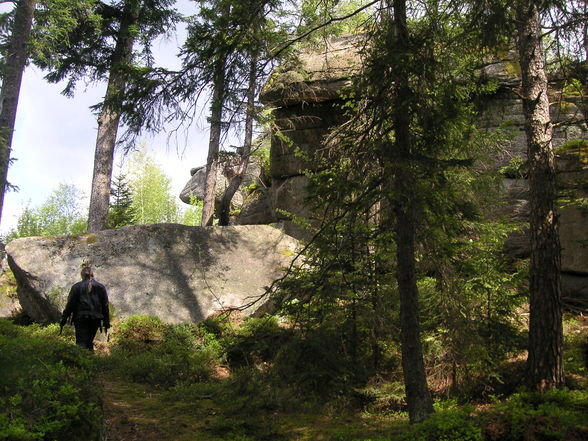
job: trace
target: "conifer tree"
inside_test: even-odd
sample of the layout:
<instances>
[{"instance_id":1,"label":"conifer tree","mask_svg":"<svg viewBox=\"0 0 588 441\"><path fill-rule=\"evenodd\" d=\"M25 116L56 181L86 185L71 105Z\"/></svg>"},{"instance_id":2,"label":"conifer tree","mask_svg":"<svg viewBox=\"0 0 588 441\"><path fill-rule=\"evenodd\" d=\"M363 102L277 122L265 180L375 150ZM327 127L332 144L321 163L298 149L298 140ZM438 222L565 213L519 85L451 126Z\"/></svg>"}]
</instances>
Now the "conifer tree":
<instances>
[{"instance_id":1,"label":"conifer tree","mask_svg":"<svg viewBox=\"0 0 588 441\"><path fill-rule=\"evenodd\" d=\"M216 178L222 139L226 134L228 129L235 125L240 115L245 114L246 126L246 138L252 134L253 114L254 107L250 103L251 96L255 97L259 88L259 82L267 73L269 64L267 47L272 38L269 29L267 15L279 5L275 0L252 0L235 2L231 0L216 0L214 1L202 1L199 15L190 28L190 34L184 48L185 64L192 67L192 88L197 89L203 85L209 85L211 89L210 110L210 132L203 206L202 225L212 225L215 210ZM220 210L225 213L222 223L226 223L227 206L234 193L231 186L230 192L226 193L224 207ZM248 153L242 157L244 164L248 159ZM241 168L240 175L245 172L246 166ZM251 144L245 140L244 145ZM258 68L263 64L265 69Z\"/></svg>"},{"instance_id":2,"label":"conifer tree","mask_svg":"<svg viewBox=\"0 0 588 441\"><path fill-rule=\"evenodd\" d=\"M29 50L28 46L36 0L19 0L16 5L14 20L5 60L2 71L2 88L0 92L0 219L1 219L4 197L8 185L7 178L18 102L23 73L28 58Z\"/></svg>"},{"instance_id":3,"label":"conifer tree","mask_svg":"<svg viewBox=\"0 0 588 441\"><path fill-rule=\"evenodd\" d=\"M245 130L243 141L243 148L239 160L238 169L225 191L222 197L219 212L219 225L228 225L229 221L231 201L243 181L248 165L251 153L253 140L253 129L255 117L255 99L257 92L257 56L252 54L250 62L249 80L246 95Z\"/></svg>"},{"instance_id":4,"label":"conifer tree","mask_svg":"<svg viewBox=\"0 0 588 441\"><path fill-rule=\"evenodd\" d=\"M125 91L125 82L124 69L132 60L132 54L135 37L134 30L137 26L140 10L140 0L125 0L118 30L116 37L116 44L111 57L105 101L98 117L98 125L89 211L88 232L96 232L107 228L110 190L115 148L120 114L108 100L116 100L115 96Z\"/></svg>"},{"instance_id":5,"label":"conifer tree","mask_svg":"<svg viewBox=\"0 0 588 441\"><path fill-rule=\"evenodd\" d=\"M381 336L395 324L389 322L396 313L385 308L398 307L403 371L410 422L422 421L433 409L427 382L420 331L419 281L425 268L430 273L438 272L441 285L442 269L432 258L433 254L452 256L457 242L471 239L472 224L478 215L476 188L483 174L470 169L482 152L496 145L475 127L476 114L471 101L493 87L479 82L480 52L463 26L459 8L444 2L410 2L394 0L378 11L373 28L369 30L360 73L345 105L350 120L333 130L327 142L312 159L319 170L310 180L309 189L316 218L324 218L309 247L299 279L291 281L292 294L301 293L303 307L288 304L285 310L295 310L301 314L316 310L316 321L326 321L324 312L337 308L336 317L347 316L351 329L343 339L356 342L358 316L370 321L371 333ZM371 354L375 365L379 356L376 337ZM415 15L408 17L408 3Z\"/></svg>"},{"instance_id":6,"label":"conifer tree","mask_svg":"<svg viewBox=\"0 0 588 441\"><path fill-rule=\"evenodd\" d=\"M61 62L56 65L48 66L51 70L47 77L50 81L57 82L68 78L68 83L64 93L72 95L78 80L108 80L104 101L99 106L98 125L88 224L88 231L93 232L107 228L110 191L115 148L120 120L123 113L122 103L134 63L141 57L146 64L152 63L150 47L151 41L159 35L167 33L180 17L171 7L176 0L119 0L111 2L98 2L96 13L101 17L99 29L93 22L84 22L77 27L75 37L69 46L61 48Z\"/></svg>"},{"instance_id":7,"label":"conifer tree","mask_svg":"<svg viewBox=\"0 0 588 441\"><path fill-rule=\"evenodd\" d=\"M0 35L0 39L3 40L2 87L0 94L0 219L1 217L5 191L11 187L7 180L14 127L23 72L29 60L41 67L46 67L47 63L59 61L56 41L61 45L67 45L72 34L72 29L82 20L91 21L93 16L91 9L96 0L73 0L66 2L55 0L18 0L13 11L3 14L3 22L8 22L9 35Z\"/></svg>"},{"instance_id":8,"label":"conifer tree","mask_svg":"<svg viewBox=\"0 0 588 441\"><path fill-rule=\"evenodd\" d=\"M482 42L491 46L497 43L508 43L517 50L521 72L520 98L523 104L529 173L529 190L530 208L529 231L530 235L529 304L530 311L528 353L528 381L531 388L541 391L562 386L564 382L563 359L563 338L561 292L561 247L559 242L555 159L553 145L553 125L551 119L546 67L545 36L545 18L553 13L559 18L556 24L551 20L552 31L564 30L569 32L576 28L581 33L587 20L585 11L574 2L524 0L507 3L498 0L491 2L472 2L474 19L484 30Z\"/></svg>"},{"instance_id":9,"label":"conifer tree","mask_svg":"<svg viewBox=\"0 0 588 441\"><path fill-rule=\"evenodd\" d=\"M131 190L128 185L126 175L122 174L116 176L112 185L110 206L109 213L109 228L118 228L122 226L134 224L135 216L133 208L132 195Z\"/></svg>"},{"instance_id":10,"label":"conifer tree","mask_svg":"<svg viewBox=\"0 0 588 441\"><path fill-rule=\"evenodd\" d=\"M392 119L395 135L393 144L382 144L382 152L384 163L384 175L389 182L397 196L389 199L394 215L397 266L396 275L400 297L400 321L402 362L410 421L420 422L428 415L433 412L432 401L428 388L420 338L420 332L416 262L416 224L417 210L415 193L417 176L409 158L414 150L411 129L411 102L413 98L409 82L410 48L406 0L394 0L388 3L391 10L390 18L392 51L396 52L396 62L391 67L392 92L394 96Z\"/></svg>"},{"instance_id":11,"label":"conifer tree","mask_svg":"<svg viewBox=\"0 0 588 441\"><path fill-rule=\"evenodd\" d=\"M530 214L530 296L529 350L528 357L529 380L532 387L540 391L564 385L563 364L563 335L561 293L561 249L558 232L557 197L555 161L552 139L553 131L549 107L548 83L545 67L545 57L542 45L542 31L539 1L521 1L516 3L517 43L521 69L521 95L525 120L525 130L527 137L527 154L529 163Z\"/></svg>"}]
</instances>

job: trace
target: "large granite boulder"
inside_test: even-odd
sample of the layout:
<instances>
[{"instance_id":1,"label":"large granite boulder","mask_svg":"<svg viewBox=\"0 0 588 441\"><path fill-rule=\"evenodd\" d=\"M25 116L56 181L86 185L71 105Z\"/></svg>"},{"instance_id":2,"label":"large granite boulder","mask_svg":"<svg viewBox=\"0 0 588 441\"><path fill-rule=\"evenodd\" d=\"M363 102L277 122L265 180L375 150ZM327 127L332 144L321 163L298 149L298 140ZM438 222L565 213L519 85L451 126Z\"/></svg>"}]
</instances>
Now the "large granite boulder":
<instances>
[{"instance_id":1,"label":"large granite boulder","mask_svg":"<svg viewBox=\"0 0 588 441\"><path fill-rule=\"evenodd\" d=\"M8 263L6 258L5 245L1 240L0 242L0 317L3 318L12 317L21 310L20 305L16 296L16 284L12 273L9 268Z\"/></svg>"},{"instance_id":2,"label":"large granite boulder","mask_svg":"<svg viewBox=\"0 0 588 441\"><path fill-rule=\"evenodd\" d=\"M57 321L66 302L70 286L79 279L81 265L88 262L94 267L96 279L106 285L115 316L124 317L135 314L146 314L156 316L169 323L197 322L225 308L242 306L265 292L265 287L282 274L283 268L290 263L298 242L278 229L267 226L193 227L174 224L159 224L144 226L128 226L119 229L75 236L23 238L12 241L6 248L9 263L18 283L18 295L24 311L36 321ZM261 305L257 304L245 310L245 314L252 314Z\"/></svg>"}]
</instances>

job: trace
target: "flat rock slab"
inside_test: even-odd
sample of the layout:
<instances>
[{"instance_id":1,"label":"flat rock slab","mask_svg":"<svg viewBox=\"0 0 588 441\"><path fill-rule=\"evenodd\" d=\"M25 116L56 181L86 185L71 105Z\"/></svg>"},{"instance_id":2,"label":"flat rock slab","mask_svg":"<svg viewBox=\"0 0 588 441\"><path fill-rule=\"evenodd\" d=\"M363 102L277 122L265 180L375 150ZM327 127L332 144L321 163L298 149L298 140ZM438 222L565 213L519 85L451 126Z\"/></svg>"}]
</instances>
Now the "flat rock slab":
<instances>
[{"instance_id":1,"label":"flat rock slab","mask_svg":"<svg viewBox=\"0 0 588 441\"><path fill-rule=\"evenodd\" d=\"M225 308L242 306L265 292L265 288L281 275L295 255L298 241L272 226L258 225L219 227L192 227L174 224L140 225L82 235L57 237L37 237L16 239L6 246L8 261L18 283L17 289L21 306L35 321L57 321L66 302L71 285L79 280L79 273L83 264L91 264L94 269L95 278L106 286L114 315L123 318L137 313L156 316L169 323L198 322ZM250 315L260 306L259 302L243 312Z\"/></svg>"}]
</instances>

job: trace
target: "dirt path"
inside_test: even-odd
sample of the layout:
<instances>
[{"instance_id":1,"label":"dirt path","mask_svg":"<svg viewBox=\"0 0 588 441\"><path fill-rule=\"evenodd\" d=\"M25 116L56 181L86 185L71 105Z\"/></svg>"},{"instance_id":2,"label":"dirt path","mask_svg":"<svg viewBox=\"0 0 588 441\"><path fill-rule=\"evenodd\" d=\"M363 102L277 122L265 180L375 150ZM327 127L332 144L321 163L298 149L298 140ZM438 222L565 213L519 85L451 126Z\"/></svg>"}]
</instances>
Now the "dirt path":
<instances>
[{"instance_id":1,"label":"dirt path","mask_svg":"<svg viewBox=\"0 0 588 441\"><path fill-rule=\"evenodd\" d=\"M156 409L161 406L160 396L146 389L140 385L127 383L117 379L107 379L101 378L105 418L105 441L133 441L170 440L161 428L163 423L157 416Z\"/></svg>"},{"instance_id":2,"label":"dirt path","mask_svg":"<svg viewBox=\"0 0 588 441\"><path fill-rule=\"evenodd\" d=\"M105 421L105 433L102 441L218 441L223 440L211 432L210 420L217 414L217 410L208 397L197 397L190 403L173 401L165 398L161 391L148 385L131 382L118 378L103 374L100 380L102 387L102 393Z\"/></svg>"}]
</instances>

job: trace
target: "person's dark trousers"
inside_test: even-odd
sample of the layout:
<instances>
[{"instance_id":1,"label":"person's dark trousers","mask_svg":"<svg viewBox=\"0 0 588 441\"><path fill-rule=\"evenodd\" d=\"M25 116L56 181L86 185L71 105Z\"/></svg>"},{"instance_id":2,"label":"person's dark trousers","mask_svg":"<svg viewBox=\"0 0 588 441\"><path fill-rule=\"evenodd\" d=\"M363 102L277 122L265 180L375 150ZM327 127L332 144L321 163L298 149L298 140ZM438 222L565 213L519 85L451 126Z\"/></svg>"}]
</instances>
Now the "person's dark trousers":
<instances>
[{"instance_id":1,"label":"person's dark trousers","mask_svg":"<svg viewBox=\"0 0 588 441\"><path fill-rule=\"evenodd\" d=\"M100 319L88 318L81 318L76 321L75 326L76 344L81 347L89 350L93 352L94 348L93 341L100 326Z\"/></svg>"}]
</instances>

